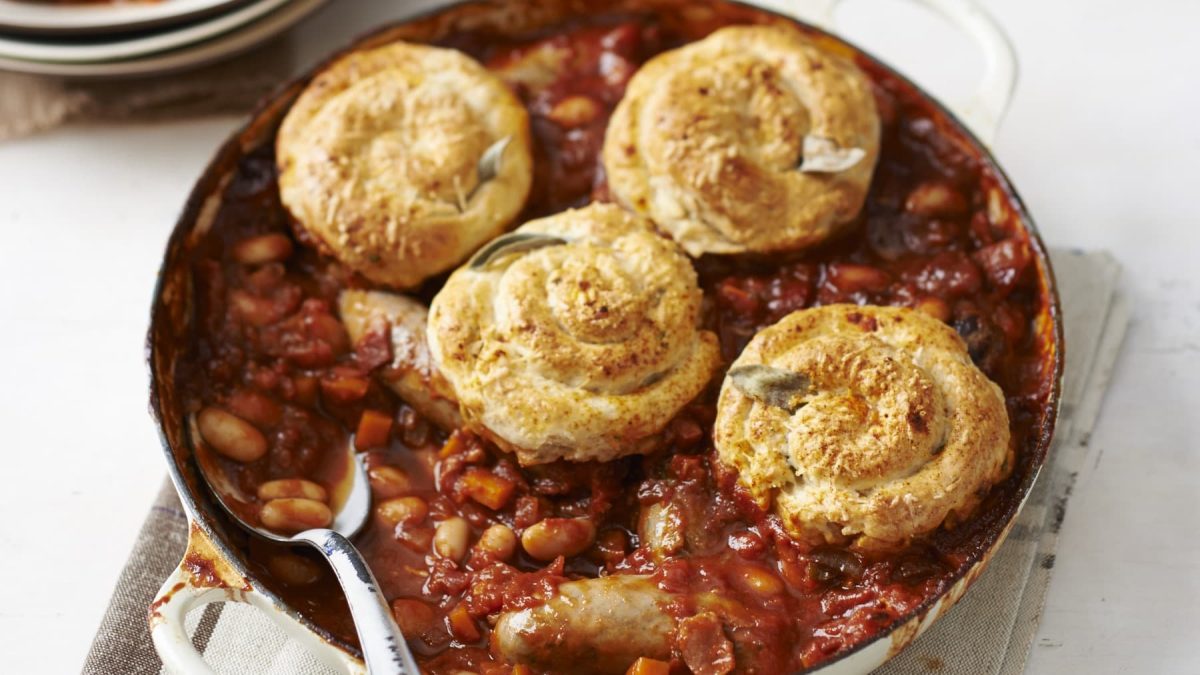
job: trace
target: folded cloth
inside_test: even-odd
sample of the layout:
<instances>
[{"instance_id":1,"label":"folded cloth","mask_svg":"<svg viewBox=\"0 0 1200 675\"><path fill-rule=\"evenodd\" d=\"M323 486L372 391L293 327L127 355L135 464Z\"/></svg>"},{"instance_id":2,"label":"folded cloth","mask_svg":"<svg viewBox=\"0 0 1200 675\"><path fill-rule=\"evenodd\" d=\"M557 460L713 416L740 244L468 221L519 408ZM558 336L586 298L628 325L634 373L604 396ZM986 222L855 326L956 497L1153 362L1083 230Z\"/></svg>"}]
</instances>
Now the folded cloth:
<instances>
[{"instance_id":1,"label":"folded cloth","mask_svg":"<svg viewBox=\"0 0 1200 675\"><path fill-rule=\"evenodd\" d=\"M233 60L227 60L185 72L118 80L75 79L0 71L0 141L28 135L75 121L95 121L175 119L218 113L245 113L294 71L294 51L290 32Z\"/></svg>"},{"instance_id":2,"label":"folded cloth","mask_svg":"<svg viewBox=\"0 0 1200 675\"><path fill-rule=\"evenodd\" d=\"M1118 287L1120 267L1108 253L1055 250L1051 255L1063 307L1066 349L1066 363L1061 411L1050 456L1010 534L985 571L957 605L907 649L876 672L889 675L930 672L1012 675L1023 671L1035 635L1053 567L1058 538L1074 479L1081 464L1129 321L1129 308Z\"/></svg>"},{"instance_id":3,"label":"folded cloth","mask_svg":"<svg viewBox=\"0 0 1200 675\"><path fill-rule=\"evenodd\" d=\"M922 637L877 672L887 675L920 672L1013 674L1023 672L1053 568L1056 547L1074 477L1085 458L1087 443L1111 376L1129 318L1129 310L1118 288L1119 266L1108 253L1055 250L1051 255L1063 303L1067 353L1062 411L1051 456L1008 539L966 596ZM162 582L178 563L186 546L187 520L171 487L167 482L148 515L94 641L83 674L156 673L162 669L147 632L147 609ZM208 662L220 673L326 673L330 671L249 605L212 604L188 617L187 628Z\"/></svg>"}]
</instances>

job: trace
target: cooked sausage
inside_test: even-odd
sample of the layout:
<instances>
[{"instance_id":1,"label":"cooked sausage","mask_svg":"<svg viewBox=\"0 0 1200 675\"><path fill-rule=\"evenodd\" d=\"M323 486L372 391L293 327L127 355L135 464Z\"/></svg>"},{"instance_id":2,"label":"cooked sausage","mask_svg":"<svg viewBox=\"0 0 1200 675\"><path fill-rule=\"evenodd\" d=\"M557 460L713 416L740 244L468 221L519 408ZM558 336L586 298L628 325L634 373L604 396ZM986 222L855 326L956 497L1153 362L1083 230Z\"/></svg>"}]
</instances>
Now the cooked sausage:
<instances>
[{"instance_id":1,"label":"cooked sausage","mask_svg":"<svg viewBox=\"0 0 1200 675\"><path fill-rule=\"evenodd\" d=\"M557 595L542 606L502 614L491 636L493 651L509 662L557 672L604 673L623 673L639 656L669 661L675 622L662 608L671 597L645 576L619 575L562 583Z\"/></svg>"},{"instance_id":2,"label":"cooked sausage","mask_svg":"<svg viewBox=\"0 0 1200 675\"><path fill-rule=\"evenodd\" d=\"M386 322L392 342L393 359L391 367L380 372L379 378L403 400L432 422L447 430L459 428L462 424L457 403L448 384L435 369L430 357L426 335L427 308L421 303L406 296L380 291L345 290L339 297L339 313L352 342L356 344L381 321Z\"/></svg>"}]
</instances>

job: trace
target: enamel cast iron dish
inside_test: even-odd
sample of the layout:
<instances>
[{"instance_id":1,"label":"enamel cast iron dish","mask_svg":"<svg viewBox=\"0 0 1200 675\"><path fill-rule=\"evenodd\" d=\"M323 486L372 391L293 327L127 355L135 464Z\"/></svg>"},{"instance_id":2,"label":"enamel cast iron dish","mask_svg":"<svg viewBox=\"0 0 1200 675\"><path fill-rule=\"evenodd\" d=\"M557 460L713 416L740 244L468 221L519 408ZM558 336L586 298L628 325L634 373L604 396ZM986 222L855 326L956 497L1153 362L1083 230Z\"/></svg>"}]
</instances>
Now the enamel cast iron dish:
<instances>
[{"instance_id":1,"label":"enamel cast iron dish","mask_svg":"<svg viewBox=\"0 0 1200 675\"><path fill-rule=\"evenodd\" d=\"M196 186L166 250L148 339L153 409L191 530L188 551L149 610L153 641L168 669L210 672L183 629L187 612L206 603L229 600L253 604L333 668L365 672L353 624L333 575L314 552L250 536L225 514L198 470L201 461L240 518L282 535L328 526L348 492L347 443L366 464L374 512L353 543L362 551L421 669L429 673L866 673L905 647L961 597L1001 545L1044 462L1057 415L1064 348L1058 303L1047 255L1017 194L980 140L994 130L1012 87L1015 66L1003 35L967 0L926 0L979 40L989 58L983 86L957 118L887 66L819 28L785 17L782 6L647 0L608 2L518 0L455 4L380 30L279 91L222 147Z\"/></svg>"}]
</instances>

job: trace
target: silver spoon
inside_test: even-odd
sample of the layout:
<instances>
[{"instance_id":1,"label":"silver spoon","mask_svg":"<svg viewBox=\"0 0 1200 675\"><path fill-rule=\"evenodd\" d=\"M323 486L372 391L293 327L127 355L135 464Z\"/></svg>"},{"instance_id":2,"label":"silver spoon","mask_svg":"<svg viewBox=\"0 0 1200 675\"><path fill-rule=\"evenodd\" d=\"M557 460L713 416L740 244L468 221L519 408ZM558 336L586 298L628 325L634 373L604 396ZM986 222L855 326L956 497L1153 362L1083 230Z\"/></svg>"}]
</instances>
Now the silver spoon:
<instances>
[{"instance_id":1,"label":"silver spoon","mask_svg":"<svg viewBox=\"0 0 1200 675\"><path fill-rule=\"evenodd\" d=\"M331 495L331 507L336 507L330 528L309 529L287 537L250 523L243 519L233 499L245 504L253 503L222 470L199 433L193 416L191 421L193 445L198 466L221 506L241 527L258 536L282 544L306 543L318 550L330 564L344 592L355 626L368 672L373 675L419 675L420 671L386 600L379 589L379 585L362 556L348 539L362 528L370 514L371 496L365 465L365 454L359 453L348 443L347 469L348 489L343 488L345 496L338 505L337 495Z\"/></svg>"}]
</instances>

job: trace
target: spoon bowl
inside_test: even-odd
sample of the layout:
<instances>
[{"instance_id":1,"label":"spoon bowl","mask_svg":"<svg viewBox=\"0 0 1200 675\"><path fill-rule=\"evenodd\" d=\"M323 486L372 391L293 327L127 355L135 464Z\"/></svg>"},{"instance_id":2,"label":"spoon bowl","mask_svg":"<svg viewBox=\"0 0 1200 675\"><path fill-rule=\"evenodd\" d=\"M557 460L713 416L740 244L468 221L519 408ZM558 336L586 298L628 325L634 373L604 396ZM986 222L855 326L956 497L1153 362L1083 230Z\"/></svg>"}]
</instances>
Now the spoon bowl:
<instances>
[{"instance_id":1,"label":"spoon bowl","mask_svg":"<svg viewBox=\"0 0 1200 675\"><path fill-rule=\"evenodd\" d=\"M220 506L241 527L254 535L276 543L289 545L304 544L314 547L329 562L345 594L369 673L376 675L419 675L420 671L373 574L360 553L349 540L363 527L371 513L371 493L365 465L365 454L357 453L351 444L347 444L346 467L343 480L331 491L331 509L333 517L329 527L308 529L290 536L269 530L258 522L256 500L244 493L222 468L214 450L203 440L194 415L189 419L195 459L201 473Z\"/></svg>"}]
</instances>

